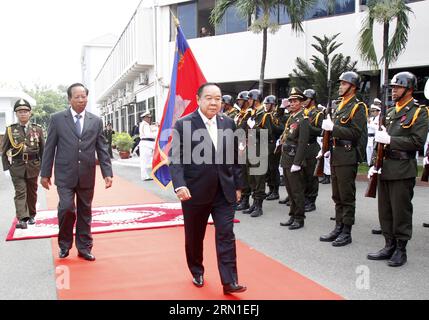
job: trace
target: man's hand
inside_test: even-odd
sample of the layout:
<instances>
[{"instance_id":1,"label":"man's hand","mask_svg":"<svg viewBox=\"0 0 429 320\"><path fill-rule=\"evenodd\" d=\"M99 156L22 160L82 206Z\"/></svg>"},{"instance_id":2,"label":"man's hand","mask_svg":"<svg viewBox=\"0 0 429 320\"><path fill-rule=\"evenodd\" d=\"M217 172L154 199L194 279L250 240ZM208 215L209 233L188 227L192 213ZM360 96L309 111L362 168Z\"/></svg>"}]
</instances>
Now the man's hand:
<instances>
[{"instance_id":1,"label":"man's hand","mask_svg":"<svg viewBox=\"0 0 429 320\"><path fill-rule=\"evenodd\" d=\"M239 202L240 202L241 198L241 190L236 190L236 201Z\"/></svg>"},{"instance_id":2,"label":"man's hand","mask_svg":"<svg viewBox=\"0 0 429 320\"><path fill-rule=\"evenodd\" d=\"M376 142L384 144L390 144L391 140L391 136L387 133L386 129L383 125L381 128L383 130L380 130L376 131L374 139Z\"/></svg>"},{"instance_id":3,"label":"man's hand","mask_svg":"<svg viewBox=\"0 0 429 320\"><path fill-rule=\"evenodd\" d=\"M186 201L192 198L192 197L188 188L187 187L183 187L178 190L177 190L176 194L179 200L183 202L184 201Z\"/></svg>"},{"instance_id":4,"label":"man's hand","mask_svg":"<svg viewBox=\"0 0 429 320\"><path fill-rule=\"evenodd\" d=\"M368 172L367 178L370 179L372 175L376 173L380 175L381 173L381 168L377 171L374 166L371 166Z\"/></svg>"},{"instance_id":5,"label":"man's hand","mask_svg":"<svg viewBox=\"0 0 429 320\"><path fill-rule=\"evenodd\" d=\"M51 185L51 181L50 177L41 177L41 178L40 182L43 187L44 188L48 190L49 190Z\"/></svg>"},{"instance_id":6,"label":"man's hand","mask_svg":"<svg viewBox=\"0 0 429 320\"><path fill-rule=\"evenodd\" d=\"M323 120L322 125L322 129L326 131L333 131L334 124L331 119L330 115L329 114L325 120Z\"/></svg>"},{"instance_id":7,"label":"man's hand","mask_svg":"<svg viewBox=\"0 0 429 320\"><path fill-rule=\"evenodd\" d=\"M104 178L105 182L105 189L109 188L111 187L113 182L113 178L111 177L106 177Z\"/></svg>"},{"instance_id":8,"label":"man's hand","mask_svg":"<svg viewBox=\"0 0 429 320\"><path fill-rule=\"evenodd\" d=\"M329 158L330 156L330 151L328 151L323 154L324 158ZM319 150L318 155L317 154L316 159L320 159L322 156L322 150Z\"/></svg>"},{"instance_id":9,"label":"man's hand","mask_svg":"<svg viewBox=\"0 0 429 320\"><path fill-rule=\"evenodd\" d=\"M301 170L301 166L297 165L292 165L291 169L290 170L291 173L300 171Z\"/></svg>"}]
</instances>

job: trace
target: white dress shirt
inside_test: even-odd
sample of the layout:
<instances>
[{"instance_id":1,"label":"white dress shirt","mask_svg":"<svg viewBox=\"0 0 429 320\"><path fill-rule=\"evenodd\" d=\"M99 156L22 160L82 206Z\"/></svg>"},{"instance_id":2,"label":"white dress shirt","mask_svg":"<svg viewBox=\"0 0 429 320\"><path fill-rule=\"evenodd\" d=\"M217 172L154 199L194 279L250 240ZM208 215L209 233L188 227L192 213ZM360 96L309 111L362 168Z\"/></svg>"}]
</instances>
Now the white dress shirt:
<instances>
[{"instance_id":1,"label":"white dress shirt","mask_svg":"<svg viewBox=\"0 0 429 320\"><path fill-rule=\"evenodd\" d=\"M217 124L216 117L215 115L212 119L208 119L201 111L199 107L198 111L210 135L212 141L216 151L217 147Z\"/></svg>"}]
</instances>

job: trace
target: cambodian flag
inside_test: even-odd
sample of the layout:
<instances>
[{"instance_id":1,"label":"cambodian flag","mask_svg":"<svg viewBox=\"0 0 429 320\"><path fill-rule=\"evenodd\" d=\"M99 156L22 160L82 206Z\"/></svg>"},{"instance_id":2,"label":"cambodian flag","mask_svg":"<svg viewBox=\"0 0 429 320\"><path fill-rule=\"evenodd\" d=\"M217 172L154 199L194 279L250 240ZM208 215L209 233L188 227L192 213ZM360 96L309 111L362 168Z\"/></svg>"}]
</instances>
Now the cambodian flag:
<instances>
[{"instance_id":1,"label":"cambodian flag","mask_svg":"<svg viewBox=\"0 0 429 320\"><path fill-rule=\"evenodd\" d=\"M177 33L175 55L169 91L164 110L155 146L152 165L152 172L155 180L164 187L168 187L171 182L168 166L168 155L172 137L172 133L176 120L196 110L198 106L196 99L197 90L203 84L207 82L193 54L179 25L177 23Z\"/></svg>"}]
</instances>

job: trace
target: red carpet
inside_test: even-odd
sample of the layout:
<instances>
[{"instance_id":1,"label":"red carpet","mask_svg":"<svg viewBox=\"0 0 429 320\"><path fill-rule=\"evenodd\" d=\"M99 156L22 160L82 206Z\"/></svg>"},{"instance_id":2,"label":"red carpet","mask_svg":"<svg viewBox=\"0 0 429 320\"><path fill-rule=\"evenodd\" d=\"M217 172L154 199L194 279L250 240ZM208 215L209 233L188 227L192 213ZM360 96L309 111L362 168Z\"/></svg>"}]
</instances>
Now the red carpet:
<instances>
[{"instance_id":1,"label":"red carpet","mask_svg":"<svg viewBox=\"0 0 429 320\"><path fill-rule=\"evenodd\" d=\"M70 252L70 256L65 259L58 259L57 238L52 238L52 251L56 268L58 299L145 299L152 300L183 299L187 300L222 299L341 299L343 298L307 278L238 241L237 246L239 281L249 287L245 293L228 296L223 295L217 267L214 240L214 227L208 225L204 252L206 272L205 276L206 284L202 289L192 286L191 277L186 264L184 249L184 234L183 227L120 232L94 235L94 245L93 252L97 259L95 262L89 262L77 257L75 247ZM98 178L93 206L126 205L163 202L161 199L149 193L139 186L115 176L113 188L105 190L102 180ZM57 196L54 187L47 195L49 208L55 208L57 204Z\"/></svg>"},{"instance_id":2,"label":"red carpet","mask_svg":"<svg viewBox=\"0 0 429 320\"><path fill-rule=\"evenodd\" d=\"M97 259L95 262L88 262L76 256L76 251L72 250L69 257L65 259L58 259L57 243L53 240L53 252L55 263L61 272L57 272L57 284L63 281L65 266L70 276L69 288L57 290L59 299L130 299L163 300L248 299L268 300L307 299L342 299L341 297L312 281L242 243L237 240L237 248L239 280L249 288L245 293L227 296L223 295L217 267L214 240L214 226L208 226L205 243L204 262L206 269L205 279L206 285L202 288L194 288L186 263L184 249L184 232L182 227L95 235L93 252Z\"/></svg>"}]
</instances>

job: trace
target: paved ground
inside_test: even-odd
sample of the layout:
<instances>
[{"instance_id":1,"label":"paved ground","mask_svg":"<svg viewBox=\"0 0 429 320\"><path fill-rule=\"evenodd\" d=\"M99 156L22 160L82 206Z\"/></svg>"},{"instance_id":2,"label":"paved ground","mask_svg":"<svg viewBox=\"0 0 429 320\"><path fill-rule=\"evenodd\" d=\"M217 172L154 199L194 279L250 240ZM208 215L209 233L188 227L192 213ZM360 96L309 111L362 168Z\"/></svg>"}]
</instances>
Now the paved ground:
<instances>
[{"instance_id":1,"label":"paved ground","mask_svg":"<svg viewBox=\"0 0 429 320\"><path fill-rule=\"evenodd\" d=\"M368 261L365 255L382 247L384 243L381 236L371 234L370 229L378 225L376 200L365 198L363 194L366 186L365 182L357 182L358 199L357 210L357 222L353 229L353 244L340 248L332 247L330 243L323 243L318 240L320 235L332 230L334 222L328 219L333 213L330 185L320 185L320 193L317 203L317 211L308 214L303 229L292 231L280 226L279 222L285 220L289 208L274 201L264 201L264 215L256 219L238 212L236 217L242 221L235 228L237 238L260 251L348 299L429 299L429 285L426 280L429 267L429 252L428 248L429 230L421 226L423 221L429 221L429 211L427 207L427 195L429 188L416 186L414 201L414 231L413 238L408 247L409 262L401 268L390 268L382 261ZM10 242L0 241L0 299L56 299L55 286L55 271L53 267L50 239ZM114 165L114 174L140 185L167 201L176 201L172 190L163 191L153 182L144 182L139 179L139 169L135 160L115 160ZM0 238L5 239L13 217L13 196L10 182L0 173L0 199L3 209L0 215ZM40 196L41 201L40 208L45 208L43 190ZM281 189L281 198L285 197L285 190ZM238 266L240 269L240 261L238 256ZM240 279L244 284L246 279Z\"/></svg>"}]
</instances>

